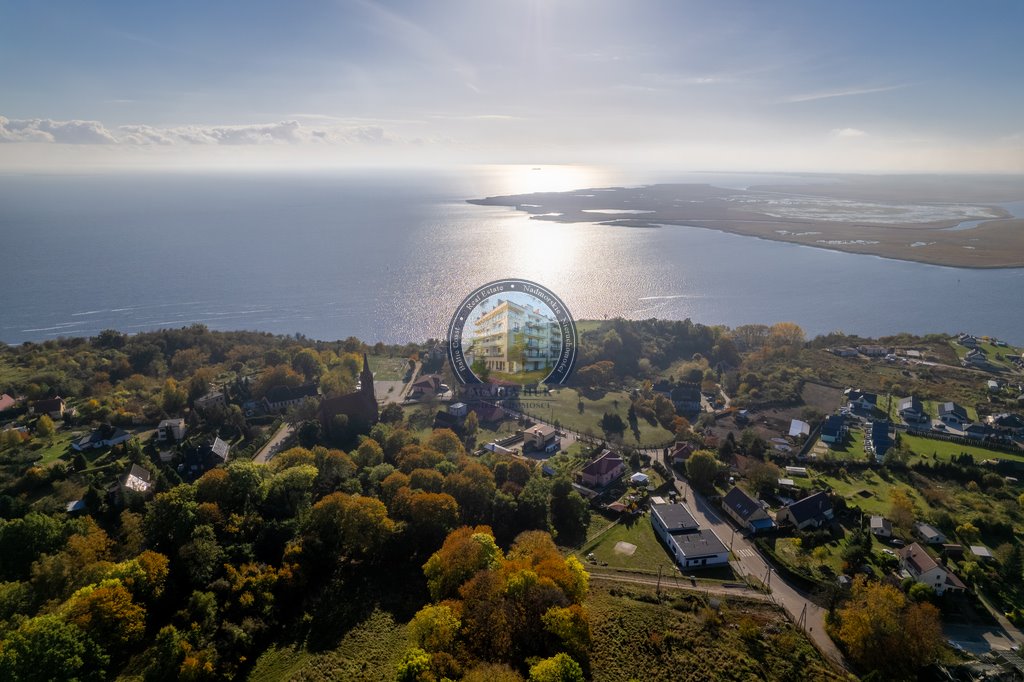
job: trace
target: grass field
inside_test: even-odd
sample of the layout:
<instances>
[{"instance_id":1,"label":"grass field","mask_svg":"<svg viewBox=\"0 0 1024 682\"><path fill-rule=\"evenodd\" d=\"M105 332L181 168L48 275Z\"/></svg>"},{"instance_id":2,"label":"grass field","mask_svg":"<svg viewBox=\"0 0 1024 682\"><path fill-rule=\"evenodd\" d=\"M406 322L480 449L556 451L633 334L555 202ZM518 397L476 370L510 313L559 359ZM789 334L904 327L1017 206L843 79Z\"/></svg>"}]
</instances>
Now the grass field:
<instances>
[{"instance_id":1,"label":"grass field","mask_svg":"<svg viewBox=\"0 0 1024 682\"><path fill-rule=\"evenodd\" d=\"M579 411L580 396L576 391L566 388L557 388L552 390L550 395L539 398L537 402L548 402L547 407L527 410L539 418L551 421L557 420L563 427L585 433L589 430L594 436L601 437L602 433L599 423L605 413L617 413L626 423L630 402L629 394L624 391L610 391L594 399L583 397L583 413ZM623 440L624 444L646 447L662 446L673 440L673 434L659 425L653 426L644 420L639 420L640 443L627 427Z\"/></svg>"},{"instance_id":2,"label":"grass field","mask_svg":"<svg viewBox=\"0 0 1024 682\"><path fill-rule=\"evenodd\" d=\"M672 560L656 535L647 515L632 519L630 523L620 522L599 538L596 544L588 544L578 553L584 557L591 551L599 563L607 563L608 568L643 571L656 573L660 567L674 570ZM615 550L619 542L627 543L637 546L635 551L630 557Z\"/></svg>"},{"instance_id":3,"label":"grass field","mask_svg":"<svg viewBox=\"0 0 1024 682\"><path fill-rule=\"evenodd\" d=\"M404 379L409 370L408 358L394 357L375 355L369 355L368 358L371 370L374 374L374 379L378 381L400 381Z\"/></svg>"},{"instance_id":4,"label":"grass field","mask_svg":"<svg viewBox=\"0 0 1024 682\"><path fill-rule=\"evenodd\" d=\"M894 489L902 489L920 510L928 509L928 505L918 491L911 485L889 474L885 474L886 478L879 472L871 471L850 473L843 477L828 475L814 471L813 464L809 469L812 473L811 478L795 478L794 481L799 487L810 488L816 485L830 487L839 495L845 498L850 505L857 505L865 514L887 514L891 507L891 496Z\"/></svg>"},{"instance_id":5,"label":"grass field","mask_svg":"<svg viewBox=\"0 0 1024 682\"><path fill-rule=\"evenodd\" d=\"M349 680L367 682L382 682L394 680L397 666L407 647L404 624L397 623L387 612L376 611L346 634L335 649L324 652L311 652L302 647L271 647L257 661L248 679L256 681L299 680Z\"/></svg>"},{"instance_id":6,"label":"grass field","mask_svg":"<svg viewBox=\"0 0 1024 682\"><path fill-rule=\"evenodd\" d=\"M933 454L943 461L948 461L954 456L964 453L971 454L977 462L989 459L1003 459L1024 462L1024 456L1020 455L991 450L979 446L969 445L963 445L958 443L905 434L901 434L902 443L917 455L924 456Z\"/></svg>"},{"instance_id":7,"label":"grass field","mask_svg":"<svg viewBox=\"0 0 1024 682\"><path fill-rule=\"evenodd\" d=\"M848 435L842 444L833 444L829 446L830 450L835 458L842 460L865 461L867 458L864 448L864 431L858 426L849 430Z\"/></svg>"},{"instance_id":8,"label":"grass field","mask_svg":"<svg viewBox=\"0 0 1024 682\"><path fill-rule=\"evenodd\" d=\"M718 602L719 610L706 608L701 596L681 596L667 602L658 602L653 590L638 587L626 589L595 584L587 601L593 635L590 665L594 682L706 680L841 680L847 678L831 669L801 632L795 629L775 607L762 603L730 600Z\"/></svg>"}]
</instances>

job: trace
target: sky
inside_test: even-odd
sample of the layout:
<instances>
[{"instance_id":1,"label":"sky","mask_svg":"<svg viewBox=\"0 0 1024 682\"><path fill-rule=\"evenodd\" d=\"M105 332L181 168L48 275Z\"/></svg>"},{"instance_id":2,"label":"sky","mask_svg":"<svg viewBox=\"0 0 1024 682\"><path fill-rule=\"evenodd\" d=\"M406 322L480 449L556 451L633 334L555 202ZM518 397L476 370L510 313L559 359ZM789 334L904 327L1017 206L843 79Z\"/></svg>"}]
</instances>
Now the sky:
<instances>
[{"instance_id":1,"label":"sky","mask_svg":"<svg viewBox=\"0 0 1024 682\"><path fill-rule=\"evenodd\" d=\"M130 168L405 166L457 163L594 164L689 170L1024 173L1023 2L867 1L849 3L787 0L773 2L553 0L392 2L357 0L119 2L90 0L7 1L0 10L0 171Z\"/></svg>"}]
</instances>

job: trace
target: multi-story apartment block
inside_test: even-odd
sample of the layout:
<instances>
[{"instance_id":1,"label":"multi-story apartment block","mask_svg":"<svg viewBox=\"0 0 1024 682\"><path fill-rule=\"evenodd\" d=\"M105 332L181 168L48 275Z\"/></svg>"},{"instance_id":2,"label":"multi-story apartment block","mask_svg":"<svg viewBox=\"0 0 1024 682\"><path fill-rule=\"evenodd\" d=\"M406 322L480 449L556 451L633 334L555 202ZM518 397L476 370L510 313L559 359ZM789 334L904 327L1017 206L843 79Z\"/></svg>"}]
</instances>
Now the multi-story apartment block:
<instances>
[{"instance_id":1,"label":"multi-story apartment block","mask_svg":"<svg viewBox=\"0 0 1024 682\"><path fill-rule=\"evenodd\" d=\"M481 359L490 371L512 373L535 371L553 365L557 359L561 349L561 334L556 321L538 310L506 300L498 300L495 308L483 314L475 321L471 347L466 354L471 363Z\"/></svg>"}]
</instances>

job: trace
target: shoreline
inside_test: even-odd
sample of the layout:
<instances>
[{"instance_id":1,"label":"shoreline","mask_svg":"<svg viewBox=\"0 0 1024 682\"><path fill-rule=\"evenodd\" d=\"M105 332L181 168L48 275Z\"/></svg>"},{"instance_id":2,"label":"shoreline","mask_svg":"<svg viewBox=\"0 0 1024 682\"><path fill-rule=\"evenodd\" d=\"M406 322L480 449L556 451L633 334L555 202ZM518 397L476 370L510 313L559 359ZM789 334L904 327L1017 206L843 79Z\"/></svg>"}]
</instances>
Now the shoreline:
<instances>
[{"instance_id":1,"label":"shoreline","mask_svg":"<svg viewBox=\"0 0 1024 682\"><path fill-rule=\"evenodd\" d=\"M616 227L643 228L666 226L685 226L820 249L944 267L980 270L1012 270L1024 268L1024 219L991 201L970 201L971 196L950 196L943 203L917 193L912 200L894 201L893 190L871 194L859 188L843 188L832 196L818 188L818 192L774 192L768 197L763 190L730 190L707 185L668 184L509 195L466 200L468 204L506 207L528 214L531 219L567 224L582 223ZM965 223L974 224L966 229L955 229ZM799 215L785 216L786 210ZM816 215L836 217L826 220Z\"/></svg>"}]
</instances>

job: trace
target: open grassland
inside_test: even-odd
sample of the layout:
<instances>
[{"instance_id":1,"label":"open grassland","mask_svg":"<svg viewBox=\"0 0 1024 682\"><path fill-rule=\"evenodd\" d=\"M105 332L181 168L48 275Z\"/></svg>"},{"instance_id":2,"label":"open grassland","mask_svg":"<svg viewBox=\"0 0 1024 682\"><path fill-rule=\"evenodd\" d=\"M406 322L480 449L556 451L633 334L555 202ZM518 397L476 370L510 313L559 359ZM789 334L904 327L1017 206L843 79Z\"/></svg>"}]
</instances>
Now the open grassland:
<instances>
[{"instance_id":1,"label":"open grassland","mask_svg":"<svg viewBox=\"0 0 1024 682\"><path fill-rule=\"evenodd\" d=\"M1020 455L987 449L982 447L906 434L901 434L902 443L916 455L921 456L933 456L943 461L950 461L952 457L967 453L974 457L975 462L979 462L989 459L1003 459L1024 462L1024 456Z\"/></svg>"},{"instance_id":2,"label":"open grassland","mask_svg":"<svg viewBox=\"0 0 1024 682\"><path fill-rule=\"evenodd\" d=\"M541 419L558 422L563 427L583 433L589 432L598 438L603 435L600 425L600 421L605 413L618 414L626 423L630 404L630 395L624 391L610 391L599 394L581 396L574 390L566 388L554 388L549 395L530 400L536 403L548 403L545 407L530 408L525 411ZM671 442L674 434L658 425L652 425L641 418L637 423L640 434L639 443L628 425L623 438L624 444L643 447L659 447ZM581 400L583 404L583 410L578 409Z\"/></svg>"},{"instance_id":3,"label":"open grassland","mask_svg":"<svg viewBox=\"0 0 1024 682\"><path fill-rule=\"evenodd\" d=\"M409 371L409 362L408 358L397 357L378 355L368 355L368 360L376 381L399 381L404 380Z\"/></svg>"},{"instance_id":4,"label":"open grassland","mask_svg":"<svg viewBox=\"0 0 1024 682\"><path fill-rule=\"evenodd\" d=\"M348 680L364 682L389 682L395 679L397 666L407 646L404 624L396 623L391 615L385 612L375 611L365 620L347 632L335 649L322 652L313 652L301 647L271 647L258 659L249 677L250 680L268 682L282 680Z\"/></svg>"},{"instance_id":5,"label":"open grassland","mask_svg":"<svg viewBox=\"0 0 1024 682\"><path fill-rule=\"evenodd\" d=\"M847 680L825 662L807 639L788 622L780 611L765 604L736 600L718 601L719 609L710 608L697 596L677 597L668 602L658 602L653 589L633 588L626 590L595 584L587 604L591 617L592 634L591 668L594 682L620 682L633 679L654 682L688 680Z\"/></svg>"}]
</instances>

